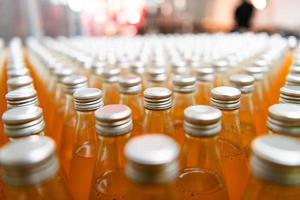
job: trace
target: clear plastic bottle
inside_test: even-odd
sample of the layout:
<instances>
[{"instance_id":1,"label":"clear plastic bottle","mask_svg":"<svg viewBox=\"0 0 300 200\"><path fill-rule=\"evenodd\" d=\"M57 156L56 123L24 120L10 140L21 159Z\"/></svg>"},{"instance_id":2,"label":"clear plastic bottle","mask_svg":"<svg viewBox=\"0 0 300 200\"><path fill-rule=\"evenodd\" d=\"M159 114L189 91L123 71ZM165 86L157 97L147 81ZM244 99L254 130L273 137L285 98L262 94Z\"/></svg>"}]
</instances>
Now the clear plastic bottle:
<instances>
[{"instance_id":1,"label":"clear plastic bottle","mask_svg":"<svg viewBox=\"0 0 300 200\"><path fill-rule=\"evenodd\" d=\"M141 83L141 79L139 77L130 75L132 76L121 77L119 80L119 89L121 96L120 100L120 104L123 104L128 106L131 110L132 111L133 125L132 135L134 136L142 133L142 125L144 117L143 100L142 102L141 91L142 87Z\"/></svg>"},{"instance_id":2,"label":"clear plastic bottle","mask_svg":"<svg viewBox=\"0 0 300 200\"><path fill-rule=\"evenodd\" d=\"M180 146L183 144L184 138L183 123L184 119L184 115L183 111L190 106L194 105L196 104L195 95L195 84L196 80L194 77L190 76L175 76L173 80L173 105L171 109L172 119L174 124L176 141L180 144Z\"/></svg>"},{"instance_id":3,"label":"clear plastic bottle","mask_svg":"<svg viewBox=\"0 0 300 200\"><path fill-rule=\"evenodd\" d=\"M239 115L243 144L244 148L245 148L247 157L249 157L251 152L251 144L252 140L256 137L256 130L254 118L254 114L253 95L252 93L254 89L254 84L255 80L254 77L247 75L241 74L237 74L230 77L230 81L233 86L234 87L238 88L241 92L240 106Z\"/></svg>"},{"instance_id":4,"label":"clear plastic bottle","mask_svg":"<svg viewBox=\"0 0 300 200\"><path fill-rule=\"evenodd\" d=\"M41 108L34 106L26 106L24 107L18 107L8 110L3 114L2 119L4 123L4 131L6 135L9 139L10 141L14 141L23 138L34 135L45 135L45 125L43 117L43 113Z\"/></svg>"},{"instance_id":5,"label":"clear plastic bottle","mask_svg":"<svg viewBox=\"0 0 300 200\"><path fill-rule=\"evenodd\" d=\"M299 105L289 104L275 104L269 107L269 112L267 124L269 131L270 134L283 135L293 137L297 139L300 139L300 134L299 130L300 124L300 109Z\"/></svg>"},{"instance_id":6,"label":"clear plastic bottle","mask_svg":"<svg viewBox=\"0 0 300 200\"><path fill-rule=\"evenodd\" d=\"M145 114L143 124L143 133L156 133L165 134L175 139L175 131L174 126L171 115L172 99L172 93L169 89L161 87L153 87L151 88L147 88L144 92L144 102Z\"/></svg>"},{"instance_id":7,"label":"clear plastic bottle","mask_svg":"<svg viewBox=\"0 0 300 200\"><path fill-rule=\"evenodd\" d=\"M245 150L243 146L242 135L240 127L239 115L240 101L241 92L237 88L223 86L212 89L212 96L211 101L213 106L220 109L222 112L222 130L220 134L219 145L220 143L221 156L230 199L241 199L247 183L249 176L249 171L247 163L246 154Z\"/></svg>"},{"instance_id":8,"label":"clear plastic bottle","mask_svg":"<svg viewBox=\"0 0 300 200\"><path fill-rule=\"evenodd\" d=\"M95 117L94 112L98 109L103 106L102 93L100 89L94 88L80 88L73 94L74 98L75 109L77 112L76 124L75 133L74 143L71 162L70 167L70 171L68 181L68 185L73 198L74 199L82 200L83 199L88 199L89 195L92 178L93 171L96 158L97 150L97 144L95 122Z\"/></svg>"},{"instance_id":9,"label":"clear plastic bottle","mask_svg":"<svg viewBox=\"0 0 300 200\"><path fill-rule=\"evenodd\" d=\"M120 96L118 88L118 81L120 73L120 69L118 68L107 68L109 69L105 69L102 73L102 79L103 97L104 103L105 105L112 104L118 104L120 100Z\"/></svg>"},{"instance_id":10,"label":"clear plastic bottle","mask_svg":"<svg viewBox=\"0 0 300 200\"><path fill-rule=\"evenodd\" d=\"M178 157L179 149L176 143L170 138L164 135L154 134L146 135L135 137L128 142L125 147L125 155L128 161L125 169L125 173L129 181L129 188L127 194L127 199L134 200L141 200L139 199L148 200L177 200L182 199L176 189L176 179L178 174L179 166Z\"/></svg>"},{"instance_id":11,"label":"clear plastic bottle","mask_svg":"<svg viewBox=\"0 0 300 200\"><path fill-rule=\"evenodd\" d=\"M221 130L221 111L212 107L202 105L204 106L191 106L184 110L184 121L185 139L182 154L182 169L178 178L178 191L181 192L184 200L200 199L207 200L222 199L226 200L229 199L225 179L221 162L220 150L218 144L218 135Z\"/></svg>"},{"instance_id":12,"label":"clear plastic bottle","mask_svg":"<svg viewBox=\"0 0 300 200\"><path fill-rule=\"evenodd\" d=\"M97 157L93 175L92 184L90 195L90 200L98 199L105 200L118 199L122 199L126 198L126 193L128 185L127 180L124 173L125 159L123 151L125 145L131 136L132 124L131 112L130 108L124 105L112 104L114 105L107 105L97 110L95 114L96 118L96 129L98 140L98 145L99 145Z\"/></svg>"},{"instance_id":13,"label":"clear plastic bottle","mask_svg":"<svg viewBox=\"0 0 300 200\"><path fill-rule=\"evenodd\" d=\"M196 103L199 105L210 105L210 92L214 85L214 68L204 67L202 68L197 68L196 71L196 80L197 78L196 87Z\"/></svg>"},{"instance_id":14,"label":"clear plastic bottle","mask_svg":"<svg viewBox=\"0 0 300 200\"><path fill-rule=\"evenodd\" d=\"M10 143L1 148L0 153L0 164L3 169L3 179L7 187L6 190L6 199L11 200L24 200L41 199L50 200L57 199L66 200L71 198L66 188L62 178L59 174L59 162L55 154L55 144L51 139L45 136L33 136Z\"/></svg>"},{"instance_id":15,"label":"clear plastic bottle","mask_svg":"<svg viewBox=\"0 0 300 200\"><path fill-rule=\"evenodd\" d=\"M60 123L60 128L57 124L57 131L61 131L60 135L61 135L60 143L58 145L58 150L59 156L64 174L67 179L69 175L70 165L75 134L76 118L76 113L74 107L74 102L73 95L75 91L81 88L86 88L87 84L87 79L85 76L77 75L72 75L65 77L62 81L64 85L64 92L66 96L66 101L64 109L64 113Z\"/></svg>"},{"instance_id":16,"label":"clear plastic bottle","mask_svg":"<svg viewBox=\"0 0 300 200\"><path fill-rule=\"evenodd\" d=\"M244 200L254 200L258 199L271 200L275 199L294 200L299 198L300 194L300 181L299 177L300 163L300 142L289 137L271 135L267 135L257 138L252 145L253 153L251 159L251 168L252 174L244 196Z\"/></svg>"}]
</instances>

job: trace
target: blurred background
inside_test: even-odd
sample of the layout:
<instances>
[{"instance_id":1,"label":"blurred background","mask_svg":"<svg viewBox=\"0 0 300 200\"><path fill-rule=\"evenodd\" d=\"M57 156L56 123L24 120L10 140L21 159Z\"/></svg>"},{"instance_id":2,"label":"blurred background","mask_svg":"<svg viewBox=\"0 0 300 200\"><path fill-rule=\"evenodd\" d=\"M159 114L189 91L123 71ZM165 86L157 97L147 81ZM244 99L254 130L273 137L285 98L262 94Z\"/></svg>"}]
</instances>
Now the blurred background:
<instances>
[{"instance_id":1,"label":"blurred background","mask_svg":"<svg viewBox=\"0 0 300 200\"><path fill-rule=\"evenodd\" d=\"M7 41L13 37L18 36L24 39L29 36L33 36L38 38L46 35L54 37L61 36L79 36L120 35L118 34L131 35L151 33L172 33L205 32L216 32L245 31L250 30L256 32L267 32L271 33L278 32L285 35L294 35L298 37L300 33L300 0L197 0L0 0L0 37Z\"/></svg>"}]
</instances>

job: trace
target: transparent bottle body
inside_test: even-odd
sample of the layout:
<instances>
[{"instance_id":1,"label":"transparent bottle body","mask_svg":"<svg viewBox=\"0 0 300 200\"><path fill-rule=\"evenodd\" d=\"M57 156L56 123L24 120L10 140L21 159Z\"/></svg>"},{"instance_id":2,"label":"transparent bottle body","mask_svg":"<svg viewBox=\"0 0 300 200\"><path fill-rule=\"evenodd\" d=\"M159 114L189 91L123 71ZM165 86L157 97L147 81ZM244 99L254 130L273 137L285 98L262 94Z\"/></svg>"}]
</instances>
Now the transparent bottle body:
<instances>
[{"instance_id":1,"label":"transparent bottle body","mask_svg":"<svg viewBox=\"0 0 300 200\"><path fill-rule=\"evenodd\" d=\"M213 88L213 82L203 82L197 81L196 86L196 103L199 105L210 105L211 100L210 99L211 95L211 91Z\"/></svg>"},{"instance_id":2,"label":"transparent bottle body","mask_svg":"<svg viewBox=\"0 0 300 200\"><path fill-rule=\"evenodd\" d=\"M131 109L132 113L133 126L132 135L134 136L138 135L142 133L142 129L144 116L144 111L142 98L140 94L121 94L120 103L126 105Z\"/></svg>"},{"instance_id":3,"label":"transparent bottle body","mask_svg":"<svg viewBox=\"0 0 300 200\"><path fill-rule=\"evenodd\" d=\"M221 158L223 165L224 173L227 185L229 195L230 199L241 199L247 183L249 176L248 162L246 158L245 148L243 148L242 138L238 113L238 110L231 111L222 111L222 130L220 134L219 142L221 154Z\"/></svg>"},{"instance_id":4,"label":"transparent bottle body","mask_svg":"<svg viewBox=\"0 0 300 200\"><path fill-rule=\"evenodd\" d=\"M195 99L195 95L192 91L192 93L179 93L175 92L174 94L173 92L173 104L171 110L172 118L175 130L175 134L176 140L180 145L182 145L184 141L184 132L183 128L184 114L184 110L190 106L195 105L196 103Z\"/></svg>"},{"instance_id":5,"label":"transparent bottle body","mask_svg":"<svg viewBox=\"0 0 300 200\"><path fill-rule=\"evenodd\" d=\"M75 130L75 137L72 155L71 161L70 170L68 181L68 185L73 198L79 200L84 199L88 199L90 190L91 182L94 166L97 150L97 146L95 126L95 122L94 111L88 112L77 112L77 118Z\"/></svg>"},{"instance_id":6,"label":"transparent bottle body","mask_svg":"<svg viewBox=\"0 0 300 200\"><path fill-rule=\"evenodd\" d=\"M300 185L288 185L278 184L263 180L252 176L250 179L249 183L245 192L244 199L247 200L272 200L277 199L290 200L294 200L299 199L300 195Z\"/></svg>"},{"instance_id":7,"label":"transparent bottle body","mask_svg":"<svg viewBox=\"0 0 300 200\"><path fill-rule=\"evenodd\" d=\"M187 200L198 199L208 200L219 199L229 199L224 175L223 174L223 168L221 162L221 158L218 143L218 137L194 137L186 134L183 148L181 161L182 165L182 169L178 178L177 183L177 189L181 194L183 199Z\"/></svg>"},{"instance_id":8,"label":"transparent bottle body","mask_svg":"<svg viewBox=\"0 0 300 200\"><path fill-rule=\"evenodd\" d=\"M124 147L131 135L131 133L127 133L127 134L119 136L107 137L102 136L98 136L98 145L99 145L97 157L93 174L90 196L90 199L99 199L103 200L120 199L125 199L126 193L128 188L128 182L124 173L125 159L123 152Z\"/></svg>"},{"instance_id":9,"label":"transparent bottle body","mask_svg":"<svg viewBox=\"0 0 300 200\"><path fill-rule=\"evenodd\" d=\"M239 116L240 120L241 130L242 135L243 145L244 146L247 158L250 156L251 152L251 144L252 140L256 137L256 130L254 118L254 108L252 94L251 92L247 93L242 93L240 101L241 105L240 106Z\"/></svg>"},{"instance_id":10,"label":"transparent bottle body","mask_svg":"<svg viewBox=\"0 0 300 200\"><path fill-rule=\"evenodd\" d=\"M157 134L165 134L173 138L174 139L176 139L175 134L175 130L171 115L171 113L170 109L164 110L151 110L145 109L145 116L143 122L143 133L146 134L156 133Z\"/></svg>"},{"instance_id":11,"label":"transparent bottle body","mask_svg":"<svg viewBox=\"0 0 300 200\"><path fill-rule=\"evenodd\" d=\"M102 81L101 76L95 74L91 74L89 78L89 87L95 88L102 89Z\"/></svg>"},{"instance_id":12,"label":"transparent bottle body","mask_svg":"<svg viewBox=\"0 0 300 200\"><path fill-rule=\"evenodd\" d=\"M7 200L30 200L35 199L52 200L56 199L63 200L67 200L71 199L71 198L70 194L69 194L61 176L57 175L56 176L39 184L32 185L26 186L21 186L17 187L7 186L6 192L6 196Z\"/></svg>"},{"instance_id":13,"label":"transparent bottle body","mask_svg":"<svg viewBox=\"0 0 300 200\"><path fill-rule=\"evenodd\" d=\"M180 200L182 199L179 195L176 189L176 185L175 181L173 182L161 184L147 184L137 183L130 181L129 182L129 188L127 194L127 199L134 200Z\"/></svg>"},{"instance_id":14,"label":"transparent bottle body","mask_svg":"<svg viewBox=\"0 0 300 200\"><path fill-rule=\"evenodd\" d=\"M119 92L118 85L117 83L110 83L104 82L102 86L103 86L103 100L105 105L112 104L118 104L120 100L120 96Z\"/></svg>"}]
</instances>

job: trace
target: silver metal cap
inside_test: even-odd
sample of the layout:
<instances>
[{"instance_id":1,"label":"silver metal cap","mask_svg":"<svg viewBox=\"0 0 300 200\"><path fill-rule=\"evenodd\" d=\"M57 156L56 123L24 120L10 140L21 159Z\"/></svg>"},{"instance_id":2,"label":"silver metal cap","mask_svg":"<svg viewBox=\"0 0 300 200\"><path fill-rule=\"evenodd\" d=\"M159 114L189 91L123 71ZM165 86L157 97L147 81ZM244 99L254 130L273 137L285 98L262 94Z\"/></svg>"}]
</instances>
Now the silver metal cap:
<instances>
[{"instance_id":1,"label":"silver metal cap","mask_svg":"<svg viewBox=\"0 0 300 200\"><path fill-rule=\"evenodd\" d=\"M241 92L237 89L232 87L222 86L221 87L217 87L211 90L211 101L212 105L220 109L221 110L235 110L240 108L240 100Z\"/></svg>"},{"instance_id":2,"label":"silver metal cap","mask_svg":"<svg viewBox=\"0 0 300 200\"><path fill-rule=\"evenodd\" d=\"M69 75L62 79L62 82L64 86L65 92L66 94L73 95L73 94L77 89L82 88L86 88L87 86L87 78L85 76L79 75Z\"/></svg>"},{"instance_id":3,"label":"silver metal cap","mask_svg":"<svg viewBox=\"0 0 300 200\"><path fill-rule=\"evenodd\" d=\"M143 62L137 62L133 64L130 66L130 71L134 74L140 76L143 74L144 74L145 68L145 63Z\"/></svg>"},{"instance_id":4,"label":"silver metal cap","mask_svg":"<svg viewBox=\"0 0 300 200\"><path fill-rule=\"evenodd\" d=\"M252 146L253 153L251 159L251 166L253 174L257 177L266 181L270 181L275 183L287 185L300 185L300 143L299 141L289 137L274 135L267 135L259 137L253 141Z\"/></svg>"},{"instance_id":5,"label":"silver metal cap","mask_svg":"<svg viewBox=\"0 0 300 200\"><path fill-rule=\"evenodd\" d=\"M288 74L287 78L286 79L286 85L289 85L300 86L300 75L296 74Z\"/></svg>"},{"instance_id":6,"label":"silver metal cap","mask_svg":"<svg viewBox=\"0 0 300 200\"><path fill-rule=\"evenodd\" d=\"M214 66L215 73L216 72L223 72L228 70L228 65L229 65L228 61L224 60L217 60L219 61L215 61L213 66Z\"/></svg>"},{"instance_id":7,"label":"silver metal cap","mask_svg":"<svg viewBox=\"0 0 300 200\"><path fill-rule=\"evenodd\" d=\"M119 76L121 72L119 68L106 68L108 69L104 69L102 73L102 77L104 82L113 83L114 83L118 82Z\"/></svg>"},{"instance_id":8,"label":"silver metal cap","mask_svg":"<svg viewBox=\"0 0 300 200\"><path fill-rule=\"evenodd\" d=\"M38 107L34 106L28 106L24 107L18 107L5 111L2 117L4 124L4 128L6 135L10 138L18 138L25 137L38 134L44 130L45 126L42 109Z\"/></svg>"},{"instance_id":9,"label":"silver metal cap","mask_svg":"<svg viewBox=\"0 0 300 200\"><path fill-rule=\"evenodd\" d=\"M121 77L119 80L119 87L120 93L125 94L137 94L141 92L142 87L141 82L141 78L137 76L128 76L124 77Z\"/></svg>"},{"instance_id":10,"label":"silver metal cap","mask_svg":"<svg viewBox=\"0 0 300 200\"><path fill-rule=\"evenodd\" d=\"M254 86L255 78L253 76L242 74L236 74L231 76L230 77L230 81L233 86L234 87L238 88L242 93L248 93L254 90Z\"/></svg>"},{"instance_id":11,"label":"silver metal cap","mask_svg":"<svg viewBox=\"0 0 300 200\"><path fill-rule=\"evenodd\" d=\"M22 89L18 89L8 92L5 97L6 97L7 105L8 109L14 108L15 107L34 106L38 106L39 104L39 103L36 90L32 88L20 88Z\"/></svg>"},{"instance_id":12,"label":"silver metal cap","mask_svg":"<svg viewBox=\"0 0 300 200\"><path fill-rule=\"evenodd\" d=\"M16 68L8 70L7 73L8 78L14 78L23 76L27 76L29 73L27 68L23 67L21 68Z\"/></svg>"},{"instance_id":13,"label":"silver metal cap","mask_svg":"<svg viewBox=\"0 0 300 200\"><path fill-rule=\"evenodd\" d=\"M221 118L222 114L220 110L210 106L200 105L198 106L191 106L185 109L184 112L184 127L185 133L195 137L209 137L217 135L221 130Z\"/></svg>"},{"instance_id":14,"label":"silver metal cap","mask_svg":"<svg viewBox=\"0 0 300 200\"><path fill-rule=\"evenodd\" d=\"M290 136L294 136L299 137L300 135L300 107L299 105L289 104L275 104L269 107L269 112L268 116L267 125L269 129L270 130L275 133L282 134Z\"/></svg>"},{"instance_id":15,"label":"silver metal cap","mask_svg":"<svg viewBox=\"0 0 300 200\"><path fill-rule=\"evenodd\" d=\"M148 68L146 72L146 79L150 82L163 82L167 80L167 78L166 69L162 67L150 67L152 68Z\"/></svg>"},{"instance_id":16,"label":"silver metal cap","mask_svg":"<svg viewBox=\"0 0 300 200\"><path fill-rule=\"evenodd\" d=\"M74 104L75 110L83 112L94 111L98 109L103 106L102 91L96 88L80 88L76 90L73 95L74 99Z\"/></svg>"},{"instance_id":17,"label":"silver metal cap","mask_svg":"<svg viewBox=\"0 0 300 200\"><path fill-rule=\"evenodd\" d=\"M210 67L204 67L200 68L197 68L196 71L196 75L197 81L204 82L212 82L214 79L214 69Z\"/></svg>"},{"instance_id":18,"label":"silver metal cap","mask_svg":"<svg viewBox=\"0 0 300 200\"><path fill-rule=\"evenodd\" d=\"M299 104L300 106L300 86L292 86L286 85L280 89L280 100L279 98L280 103L284 103Z\"/></svg>"},{"instance_id":19,"label":"silver metal cap","mask_svg":"<svg viewBox=\"0 0 300 200\"><path fill-rule=\"evenodd\" d=\"M69 68L65 68L59 67L55 69L54 72L57 78L58 82L62 83L62 80L66 77L71 75L72 73L73 75L73 70Z\"/></svg>"},{"instance_id":20,"label":"silver metal cap","mask_svg":"<svg viewBox=\"0 0 300 200\"><path fill-rule=\"evenodd\" d=\"M20 76L22 77L11 78L7 80L8 90L10 91L22 88L33 88L33 81L31 77L29 76Z\"/></svg>"},{"instance_id":21,"label":"silver metal cap","mask_svg":"<svg viewBox=\"0 0 300 200\"><path fill-rule=\"evenodd\" d=\"M119 104L114 104L110 105L107 105L99 109L95 112L96 120L96 130L97 134L108 137L113 137L126 134L131 132L132 128L132 123L131 110L128 106Z\"/></svg>"},{"instance_id":22,"label":"silver metal cap","mask_svg":"<svg viewBox=\"0 0 300 200\"><path fill-rule=\"evenodd\" d=\"M291 65L290 72L290 73L295 74L300 74L300 66L297 66L293 65L292 67Z\"/></svg>"},{"instance_id":23,"label":"silver metal cap","mask_svg":"<svg viewBox=\"0 0 300 200\"><path fill-rule=\"evenodd\" d=\"M259 67L251 66L252 67L248 67L244 69L245 73L254 77L256 81L257 80L262 80L264 76L265 71L263 67Z\"/></svg>"},{"instance_id":24,"label":"silver metal cap","mask_svg":"<svg viewBox=\"0 0 300 200\"><path fill-rule=\"evenodd\" d=\"M144 92L144 107L149 110L166 110L172 107L172 93L169 89L162 87L150 87L152 88L147 88Z\"/></svg>"},{"instance_id":25,"label":"silver metal cap","mask_svg":"<svg viewBox=\"0 0 300 200\"><path fill-rule=\"evenodd\" d=\"M178 146L174 140L167 136L158 134L147 134L142 136L136 137L132 139L126 144L125 149L125 155L127 158L128 162L125 169L125 172L128 178L135 182L147 184L156 184L169 182L175 180L178 174L179 166L178 160L179 150Z\"/></svg>"},{"instance_id":26,"label":"silver metal cap","mask_svg":"<svg viewBox=\"0 0 300 200\"><path fill-rule=\"evenodd\" d=\"M0 164L3 169L3 179L7 185L14 186L24 186L36 184L46 181L57 174L59 167L58 160L55 155L55 145L53 140L48 137L44 136L32 136L6 144L0 151Z\"/></svg>"},{"instance_id":27,"label":"silver metal cap","mask_svg":"<svg viewBox=\"0 0 300 200\"><path fill-rule=\"evenodd\" d=\"M195 91L195 84L196 80L195 77L189 76L178 76L180 75L173 77L173 89L175 92L182 93L191 93Z\"/></svg>"}]
</instances>

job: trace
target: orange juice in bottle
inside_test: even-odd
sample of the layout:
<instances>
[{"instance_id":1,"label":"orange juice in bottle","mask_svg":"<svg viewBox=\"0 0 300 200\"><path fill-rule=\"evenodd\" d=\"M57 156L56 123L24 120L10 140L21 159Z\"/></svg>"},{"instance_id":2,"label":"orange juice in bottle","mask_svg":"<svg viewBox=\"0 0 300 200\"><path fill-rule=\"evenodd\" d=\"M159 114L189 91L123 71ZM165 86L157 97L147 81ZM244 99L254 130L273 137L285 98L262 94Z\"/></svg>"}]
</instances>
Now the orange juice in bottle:
<instances>
[{"instance_id":1,"label":"orange juice in bottle","mask_svg":"<svg viewBox=\"0 0 300 200\"><path fill-rule=\"evenodd\" d=\"M183 143L184 139L183 126L184 116L183 111L188 107L196 104L195 97L195 83L196 79L194 77L188 76L175 76L173 80L173 105L171 111L173 121L175 129L176 140L181 146Z\"/></svg>"},{"instance_id":2,"label":"orange juice in bottle","mask_svg":"<svg viewBox=\"0 0 300 200\"><path fill-rule=\"evenodd\" d=\"M64 85L64 89L66 97L66 102L65 104L63 120L61 130L61 141L58 147L58 151L62 166L62 167L65 177L68 177L69 173L71 159L72 153L73 143L75 135L76 115L74 108L74 106L73 93L80 88L85 88L87 85L87 79L85 76L77 75L72 75L65 77L62 81Z\"/></svg>"},{"instance_id":3,"label":"orange juice in bottle","mask_svg":"<svg viewBox=\"0 0 300 200\"><path fill-rule=\"evenodd\" d=\"M77 114L74 143L70 167L70 171L68 181L68 185L73 198L74 199L82 200L83 199L88 199L92 180L92 176L97 152L97 144L95 124L95 119L94 112L102 106L103 106L102 95L101 89L93 88L80 88L73 93L74 99L75 109L77 112Z\"/></svg>"},{"instance_id":4,"label":"orange juice in bottle","mask_svg":"<svg viewBox=\"0 0 300 200\"><path fill-rule=\"evenodd\" d=\"M197 68L195 71L196 71L196 80L197 78L196 87L196 103L199 105L210 105L210 92L214 85L214 69L209 67L205 67L201 68Z\"/></svg>"},{"instance_id":5,"label":"orange juice in bottle","mask_svg":"<svg viewBox=\"0 0 300 200\"><path fill-rule=\"evenodd\" d=\"M142 125L144 116L143 101L142 103L141 91L142 87L141 83L141 79L137 76L130 75L132 76L121 77L119 80L120 101L120 105L121 104L127 105L130 108L132 112L133 126L132 135L135 136L142 133Z\"/></svg>"},{"instance_id":6,"label":"orange juice in bottle","mask_svg":"<svg viewBox=\"0 0 300 200\"><path fill-rule=\"evenodd\" d=\"M141 200L139 199L148 200L178 200L182 199L176 189L176 179L178 174L179 166L178 157L179 149L175 141L174 141L168 136L157 134L152 134L148 135L144 135L136 137L130 140L125 147L125 155L128 161L125 169L125 173L129 181L128 191L126 197L131 200Z\"/></svg>"},{"instance_id":7,"label":"orange juice in bottle","mask_svg":"<svg viewBox=\"0 0 300 200\"><path fill-rule=\"evenodd\" d=\"M96 129L98 140L98 145L99 145L97 157L93 175L91 190L89 199L99 199L103 200L120 199L126 198L126 193L128 184L124 172L125 159L123 152L124 147L131 135L132 125L131 112L130 108L124 105L116 104L111 105L107 105L97 110L95 114L96 118Z\"/></svg>"},{"instance_id":8,"label":"orange juice in bottle","mask_svg":"<svg viewBox=\"0 0 300 200\"><path fill-rule=\"evenodd\" d=\"M10 141L14 141L22 138L34 135L45 135L45 125L43 117L43 113L41 108L34 106L26 106L24 107L19 107L13 108L4 112L2 118L4 125L4 131L6 135L9 139Z\"/></svg>"},{"instance_id":9,"label":"orange juice in bottle","mask_svg":"<svg viewBox=\"0 0 300 200\"><path fill-rule=\"evenodd\" d=\"M6 199L10 200L21 199L27 200L36 199L43 199L47 200L58 199L66 200L71 198L66 188L62 178L59 174L59 162L55 154L55 144L49 137L43 136L32 136L8 144L1 148L0 153L0 164L3 169L3 179L6 185Z\"/></svg>"},{"instance_id":10,"label":"orange juice in bottle","mask_svg":"<svg viewBox=\"0 0 300 200\"><path fill-rule=\"evenodd\" d=\"M120 95L118 89L118 81L120 73L120 69L118 68L106 68L102 73L102 78L103 100L105 105L110 104L118 104L120 100Z\"/></svg>"},{"instance_id":11,"label":"orange juice in bottle","mask_svg":"<svg viewBox=\"0 0 300 200\"><path fill-rule=\"evenodd\" d=\"M294 104L287 103L283 104L275 104L269 107L269 112L267 124L269 130L269 134L282 135L293 137L297 139L300 139L300 134L298 130L300 126L300 108L299 104Z\"/></svg>"},{"instance_id":12,"label":"orange juice in bottle","mask_svg":"<svg viewBox=\"0 0 300 200\"><path fill-rule=\"evenodd\" d=\"M211 101L213 106L220 109L222 112L222 130L220 134L219 145L220 145L221 157L222 162L230 199L241 199L247 183L249 174L245 150L243 146L242 133L241 133L239 117L240 99L241 93L237 88L223 86L212 89L212 96Z\"/></svg>"},{"instance_id":13,"label":"orange juice in bottle","mask_svg":"<svg viewBox=\"0 0 300 200\"><path fill-rule=\"evenodd\" d=\"M238 88L241 92L240 107L239 114L241 131L242 135L243 145L246 151L247 158L248 157L249 157L251 152L251 148L250 148L252 140L256 137L256 130L254 118L254 114L253 95L252 93L254 89L254 84L255 80L254 77L248 75L242 74L237 74L230 77L230 81L233 86L234 87Z\"/></svg>"},{"instance_id":14,"label":"orange juice in bottle","mask_svg":"<svg viewBox=\"0 0 300 200\"><path fill-rule=\"evenodd\" d=\"M161 87L150 87L152 88L147 88L144 92L144 102L145 114L143 122L143 133L156 133L165 134L175 139L175 131L174 126L171 115L172 99L172 93L169 89Z\"/></svg>"},{"instance_id":15,"label":"orange juice in bottle","mask_svg":"<svg viewBox=\"0 0 300 200\"><path fill-rule=\"evenodd\" d=\"M202 105L198 106L191 106L184 110L184 129L186 134L182 154L182 168L177 183L179 192L181 192L184 200L200 199L207 200L222 199L226 200L229 199L221 162L221 158L218 143L218 135L221 130L221 111L209 106Z\"/></svg>"},{"instance_id":16,"label":"orange juice in bottle","mask_svg":"<svg viewBox=\"0 0 300 200\"><path fill-rule=\"evenodd\" d=\"M244 196L244 200L254 200L258 199L271 200L275 199L294 200L299 198L300 194L300 181L299 176L300 164L300 159L298 155L300 155L300 143L299 141L289 137L274 135L267 135L257 138L252 145L253 153L251 157L251 168L252 174Z\"/></svg>"}]
</instances>

